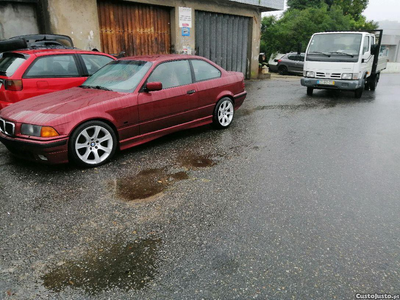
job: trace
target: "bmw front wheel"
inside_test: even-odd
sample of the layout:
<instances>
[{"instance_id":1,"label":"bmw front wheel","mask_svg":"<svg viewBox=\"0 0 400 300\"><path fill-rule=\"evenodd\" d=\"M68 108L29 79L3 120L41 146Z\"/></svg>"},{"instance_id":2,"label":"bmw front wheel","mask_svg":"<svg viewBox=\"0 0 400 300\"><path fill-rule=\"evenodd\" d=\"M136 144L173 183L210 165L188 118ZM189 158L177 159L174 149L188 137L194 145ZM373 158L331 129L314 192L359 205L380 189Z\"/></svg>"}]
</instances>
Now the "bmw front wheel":
<instances>
[{"instance_id":1,"label":"bmw front wheel","mask_svg":"<svg viewBox=\"0 0 400 300\"><path fill-rule=\"evenodd\" d=\"M117 139L114 130L106 123L99 121L89 121L79 126L73 133L70 138L69 149L70 156L75 163L84 167L97 167L109 161L116 151Z\"/></svg>"}]
</instances>

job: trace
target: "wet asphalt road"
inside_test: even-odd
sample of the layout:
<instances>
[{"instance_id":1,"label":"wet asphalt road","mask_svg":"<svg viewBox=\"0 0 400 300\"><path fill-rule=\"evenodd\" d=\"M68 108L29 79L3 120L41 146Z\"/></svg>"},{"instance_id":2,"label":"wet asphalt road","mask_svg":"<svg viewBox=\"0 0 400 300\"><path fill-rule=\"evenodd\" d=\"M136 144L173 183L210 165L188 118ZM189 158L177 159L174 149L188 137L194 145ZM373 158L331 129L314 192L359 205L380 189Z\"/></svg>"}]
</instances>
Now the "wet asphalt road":
<instances>
[{"instance_id":1,"label":"wet asphalt road","mask_svg":"<svg viewBox=\"0 0 400 300\"><path fill-rule=\"evenodd\" d=\"M69 165L47 167L14 159L0 144L0 299L333 299L355 299L356 293L400 294L400 74L384 74L375 92L365 92L360 100L354 99L353 94L315 91L313 97L308 97L298 77L276 77L272 80L247 82L248 98L236 115L234 123L228 130L217 131L208 126L178 133L118 154L111 163L96 169L82 170Z\"/></svg>"}]
</instances>

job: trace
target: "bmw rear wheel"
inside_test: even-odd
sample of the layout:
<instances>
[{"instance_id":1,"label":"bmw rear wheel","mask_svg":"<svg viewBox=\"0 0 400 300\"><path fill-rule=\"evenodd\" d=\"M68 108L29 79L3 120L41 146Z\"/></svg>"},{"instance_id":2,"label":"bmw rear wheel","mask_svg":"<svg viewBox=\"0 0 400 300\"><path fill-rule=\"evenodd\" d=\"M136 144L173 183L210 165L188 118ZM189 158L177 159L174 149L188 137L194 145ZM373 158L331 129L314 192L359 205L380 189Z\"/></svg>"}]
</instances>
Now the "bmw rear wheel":
<instances>
[{"instance_id":1,"label":"bmw rear wheel","mask_svg":"<svg viewBox=\"0 0 400 300\"><path fill-rule=\"evenodd\" d=\"M228 128L231 124L233 120L234 116L234 106L233 102L230 98L226 97L220 99L217 104L214 110L213 121L214 128L215 127L221 129Z\"/></svg>"},{"instance_id":2,"label":"bmw rear wheel","mask_svg":"<svg viewBox=\"0 0 400 300\"><path fill-rule=\"evenodd\" d=\"M99 121L89 121L79 126L73 133L70 139L69 150L70 156L75 163L84 167L97 167L109 161L116 151L117 139L114 130L106 123Z\"/></svg>"}]
</instances>

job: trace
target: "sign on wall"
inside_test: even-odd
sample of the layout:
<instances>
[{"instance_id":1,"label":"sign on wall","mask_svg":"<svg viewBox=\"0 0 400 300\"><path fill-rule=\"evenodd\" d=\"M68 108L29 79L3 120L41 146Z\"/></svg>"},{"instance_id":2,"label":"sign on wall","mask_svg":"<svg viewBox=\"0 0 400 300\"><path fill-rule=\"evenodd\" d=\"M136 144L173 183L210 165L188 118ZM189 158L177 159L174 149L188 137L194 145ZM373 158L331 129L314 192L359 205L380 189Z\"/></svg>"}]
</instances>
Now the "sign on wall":
<instances>
[{"instance_id":1,"label":"sign on wall","mask_svg":"<svg viewBox=\"0 0 400 300\"><path fill-rule=\"evenodd\" d=\"M182 27L182 36L190 36L190 28L188 27Z\"/></svg>"},{"instance_id":2,"label":"sign on wall","mask_svg":"<svg viewBox=\"0 0 400 300\"><path fill-rule=\"evenodd\" d=\"M179 27L186 27L191 28L192 26L192 9L188 7L179 7Z\"/></svg>"}]
</instances>

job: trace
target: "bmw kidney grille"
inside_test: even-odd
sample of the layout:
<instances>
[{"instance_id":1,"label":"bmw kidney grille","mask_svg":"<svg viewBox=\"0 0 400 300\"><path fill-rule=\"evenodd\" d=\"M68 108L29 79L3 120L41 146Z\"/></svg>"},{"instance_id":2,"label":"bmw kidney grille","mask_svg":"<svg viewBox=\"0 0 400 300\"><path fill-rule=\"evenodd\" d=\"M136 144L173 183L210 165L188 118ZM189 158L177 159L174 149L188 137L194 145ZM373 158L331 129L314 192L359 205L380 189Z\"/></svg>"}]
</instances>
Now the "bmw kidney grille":
<instances>
[{"instance_id":1,"label":"bmw kidney grille","mask_svg":"<svg viewBox=\"0 0 400 300\"><path fill-rule=\"evenodd\" d=\"M14 136L15 132L15 124L13 123L0 118L0 132L1 132L9 136Z\"/></svg>"}]
</instances>

